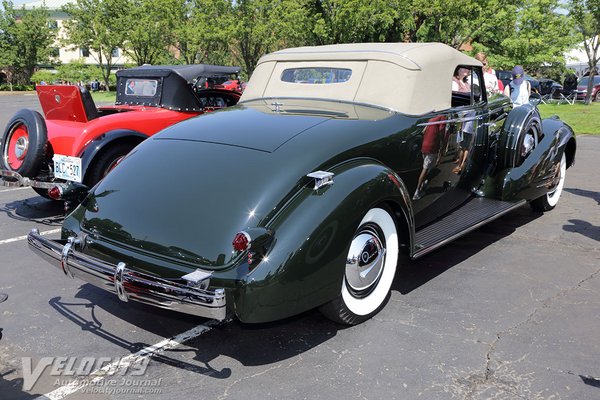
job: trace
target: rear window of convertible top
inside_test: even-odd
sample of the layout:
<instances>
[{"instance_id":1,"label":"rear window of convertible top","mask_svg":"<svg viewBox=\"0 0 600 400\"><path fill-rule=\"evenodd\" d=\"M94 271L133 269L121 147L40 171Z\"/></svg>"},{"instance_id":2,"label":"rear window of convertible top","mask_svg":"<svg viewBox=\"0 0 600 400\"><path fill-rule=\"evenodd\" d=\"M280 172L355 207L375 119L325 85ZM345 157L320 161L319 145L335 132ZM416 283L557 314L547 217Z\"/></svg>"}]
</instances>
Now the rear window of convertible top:
<instances>
[{"instance_id":1,"label":"rear window of convertible top","mask_svg":"<svg viewBox=\"0 0 600 400\"><path fill-rule=\"evenodd\" d=\"M325 84L342 83L348 81L352 74L352 70L341 68L315 67L317 68L295 68L285 69L282 73L281 79L283 82L305 84Z\"/></svg>"},{"instance_id":2,"label":"rear window of convertible top","mask_svg":"<svg viewBox=\"0 0 600 400\"><path fill-rule=\"evenodd\" d=\"M158 84L158 80L146 79L127 79L126 83L125 94L133 96L154 97L156 94Z\"/></svg>"}]
</instances>

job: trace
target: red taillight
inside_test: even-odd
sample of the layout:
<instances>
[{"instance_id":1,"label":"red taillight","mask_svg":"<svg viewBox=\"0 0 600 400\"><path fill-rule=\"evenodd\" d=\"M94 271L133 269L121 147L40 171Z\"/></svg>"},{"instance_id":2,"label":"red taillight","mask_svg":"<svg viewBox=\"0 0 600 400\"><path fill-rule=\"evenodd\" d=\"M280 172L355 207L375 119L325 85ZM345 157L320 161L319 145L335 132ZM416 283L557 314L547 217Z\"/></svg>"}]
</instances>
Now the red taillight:
<instances>
[{"instance_id":1,"label":"red taillight","mask_svg":"<svg viewBox=\"0 0 600 400\"><path fill-rule=\"evenodd\" d=\"M48 189L48 195L51 199L56 200L60 200L62 199L63 191L61 187L59 186L53 186L52 188Z\"/></svg>"},{"instance_id":2,"label":"red taillight","mask_svg":"<svg viewBox=\"0 0 600 400\"><path fill-rule=\"evenodd\" d=\"M244 251L250 248L251 240L249 234L243 231L241 231L236 234L233 240L232 245L234 249L234 250L239 252Z\"/></svg>"}]
</instances>

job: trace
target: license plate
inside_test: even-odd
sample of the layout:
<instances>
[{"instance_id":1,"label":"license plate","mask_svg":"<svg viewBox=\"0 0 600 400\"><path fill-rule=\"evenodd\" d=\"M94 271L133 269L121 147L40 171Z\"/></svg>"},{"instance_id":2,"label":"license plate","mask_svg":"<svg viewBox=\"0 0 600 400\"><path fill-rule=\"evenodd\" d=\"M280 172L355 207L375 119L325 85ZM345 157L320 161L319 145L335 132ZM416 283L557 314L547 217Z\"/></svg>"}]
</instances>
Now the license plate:
<instances>
[{"instance_id":1,"label":"license plate","mask_svg":"<svg viewBox=\"0 0 600 400\"><path fill-rule=\"evenodd\" d=\"M82 183L82 167L81 158L62 155L57 154L53 156L54 166L54 177L58 179L62 179Z\"/></svg>"}]
</instances>

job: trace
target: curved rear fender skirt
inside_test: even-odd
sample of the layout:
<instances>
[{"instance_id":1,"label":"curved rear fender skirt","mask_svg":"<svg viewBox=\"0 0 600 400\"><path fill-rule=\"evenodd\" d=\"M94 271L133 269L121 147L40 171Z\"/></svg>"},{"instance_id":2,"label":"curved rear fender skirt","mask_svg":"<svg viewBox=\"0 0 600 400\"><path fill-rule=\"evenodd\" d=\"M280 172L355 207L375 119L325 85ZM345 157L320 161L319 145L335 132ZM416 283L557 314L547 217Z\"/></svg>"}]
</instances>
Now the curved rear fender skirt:
<instances>
[{"instance_id":1,"label":"curved rear fender skirt","mask_svg":"<svg viewBox=\"0 0 600 400\"><path fill-rule=\"evenodd\" d=\"M355 160L329 170L335 173L334 184L314 191L312 182L296 194L270 222L268 228L275 232L274 244L262 262L242 280L238 281L238 287L234 290L228 303L241 321L254 323L271 321L295 315L322 305L338 296L341 288L346 256L352 238L364 214L371 208L385 201L395 209L397 214L404 221L398 221L398 226L407 225L410 241L406 246L411 246L414 233L413 216L409 194L401 180L388 169L372 160ZM214 275L217 283L219 274Z\"/></svg>"},{"instance_id":2,"label":"curved rear fender skirt","mask_svg":"<svg viewBox=\"0 0 600 400\"><path fill-rule=\"evenodd\" d=\"M119 139L130 138L139 142L140 143L148 137L148 136L137 131L122 129L107 132L97 137L88 144L78 156L82 159L82 170L85 172L95 157L109 144Z\"/></svg>"},{"instance_id":3,"label":"curved rear fender skirt","mask_svg":"<svg viewBox=\"0 0 600 400\"><path fill-rule=\"evenodd\" d=\"M530 153L520 166L502 171L497 177L497 181L501 186L501 200L533 200L547 193L555 173L555 168L561 160L563 152L567 152L567 156L573 163L575 156L575 137L572 128L557 118L550 118L542 121L543 137L536 147Z\"/></svg>"}]
</instances>

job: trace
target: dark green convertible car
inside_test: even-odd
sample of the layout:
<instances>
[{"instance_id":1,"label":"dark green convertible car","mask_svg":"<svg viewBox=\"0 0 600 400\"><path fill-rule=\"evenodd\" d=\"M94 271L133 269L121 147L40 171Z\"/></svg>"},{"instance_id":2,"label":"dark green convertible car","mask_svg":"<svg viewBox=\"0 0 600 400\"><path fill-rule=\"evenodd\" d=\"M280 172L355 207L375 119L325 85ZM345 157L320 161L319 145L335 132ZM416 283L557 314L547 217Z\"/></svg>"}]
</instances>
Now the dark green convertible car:
<instances>
[{"instance_id":1,"label":"dark green convertible car","mask_svg":"<svg viewBox=\"0 0 600 400\"><path fill-rule=\"evenodd\" d=\"M504 95L486 93L480 62L447 46L433 43L337 45L286 49L262 57L238 105L175 124L137 146L64 220L61 240L50 240L33 231L29 236L29 246L69 276L75 276L116 294L123 301L136 301L216 320L232 315L244 322L263 322L284 318L317 307L338 323L357 324L371 317L385 305L396 272L409 258L417 258L526 203L543 212L555 208L563 188L566 169L574 164L576 143L572 129L557 118L542 120L534 104L514 107Z\"/></svg>"}]
</instances>

